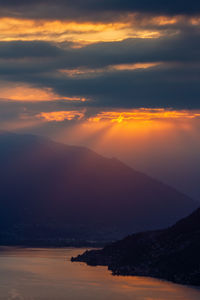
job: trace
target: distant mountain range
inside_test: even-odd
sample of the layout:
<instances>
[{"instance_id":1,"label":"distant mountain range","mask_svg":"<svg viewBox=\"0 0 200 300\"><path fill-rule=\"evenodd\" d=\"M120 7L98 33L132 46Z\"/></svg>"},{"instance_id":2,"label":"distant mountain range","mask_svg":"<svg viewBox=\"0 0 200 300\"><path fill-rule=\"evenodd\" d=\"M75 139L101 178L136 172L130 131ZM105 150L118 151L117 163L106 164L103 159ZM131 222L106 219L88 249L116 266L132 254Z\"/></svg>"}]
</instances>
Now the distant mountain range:
<instances>
[{"instance_id":1,"label":"distant mountain range","mask_svg":"<svg viewBox=\"0 0 200 300\"><path fill-rule=\"evenodd\" d=\"M114 275L123 275L150 276L160 278L183 284L194 285L200 286L200 208L193 213L193 214L177 223L173 226L164 230L152 231L131 235L120 241L111 244L100 250L87 251L82 255L80 255L76 258L72 258L72 261L78 261L85 262L90 265L105 265L111 270Z\"/></svg>"},{"instance_id":2,"label":"distant mountain range","mask_svg":"<svg viewBox=\"0 0 200 300\"><path fill-rule=\"evenodd\" d=\"M86 148L64 145L44 138L31 135L21 135L9 133L0 133L0 244L46 244L71 245L73 241L79 241L78 246L81 242L99 240L104 242L118 239L129 233L152 229L163 228L170 225L177 220L185 216L198 206L192 199L170 187L143 174L136 171L114 158L105 158Z\"/></svg>"}]
</instances>

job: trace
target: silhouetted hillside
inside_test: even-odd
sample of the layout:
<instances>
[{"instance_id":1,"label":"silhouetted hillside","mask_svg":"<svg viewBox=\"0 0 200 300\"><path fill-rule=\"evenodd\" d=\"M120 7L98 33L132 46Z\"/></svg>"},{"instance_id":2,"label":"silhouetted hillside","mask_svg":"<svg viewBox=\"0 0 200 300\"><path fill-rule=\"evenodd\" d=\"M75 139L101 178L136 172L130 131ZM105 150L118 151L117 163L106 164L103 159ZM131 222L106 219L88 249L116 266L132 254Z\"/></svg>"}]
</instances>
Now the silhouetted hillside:
<instances>
[{"instance_id":1,"label":"silhouetted hillside","mask_svg":"<svg viewBox=\"0 0 200 300\"><path fill-rule=\"evenodd\" d=\"M0 223L1 243L19 243L48 239L49 244L53 243L60 238L60 243L67 239L100 240L104 239L105 241L120 238L126 234L143 230L165 227L191 212L197 205L194 201L174 189L130 168L116 159L105 158L86 148L65 145L53 142L47 139L30 135L5 134L0 133Z\"/></svg>"},{"instance_id":2,"label":"silhouetted hillside","mask_svg":"<svg viewBox=\"0 0 200 300\"><path fill-rule=\"evenodd\" d=\"M107 246L101 250L88 251L76 258L72 258L72 261L80 261L88 263L90 265L107 265L110 270L116 275L136 275L157 277L180 283L194 285L200 285L200 208L193 213L193 214L177 223L173 226L165 230L153 231L135 234L124 239Z\"/></svg>"}]
</instances>

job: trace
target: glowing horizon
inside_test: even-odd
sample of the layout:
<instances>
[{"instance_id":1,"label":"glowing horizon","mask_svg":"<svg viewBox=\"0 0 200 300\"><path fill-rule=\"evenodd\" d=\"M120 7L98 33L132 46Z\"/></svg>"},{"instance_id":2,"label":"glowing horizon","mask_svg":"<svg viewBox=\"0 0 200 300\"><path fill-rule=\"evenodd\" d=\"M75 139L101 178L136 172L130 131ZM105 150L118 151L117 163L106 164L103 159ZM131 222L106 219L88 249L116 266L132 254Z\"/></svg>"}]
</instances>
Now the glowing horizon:
<instances>
[{"instance_id":1,"label":"glowing horizon","mask_svg":"<svg viewBox=\"0 0 200 300\"><path fill-rule=\"evenodd\" d=\"M179 110L159 108L141 108L137 109L132 109L124 111L124 110L109 111L105 111L98 113L94 116L86 118L83 111L62 111L46 112L42 112L36 116L39 118L43 118L47 121L53 121L58 122L62 121L67 120L73 120L73 114L75 119L79 115L81 120L82 119L88 120L88 122L95 122L95 123L107 121L113 123L122 123L126 124L130 122L146 121L167 120L179 120L200 119L200 110ZM68 117L70 114L70 119Z\"/></svg>"}]
</instances>

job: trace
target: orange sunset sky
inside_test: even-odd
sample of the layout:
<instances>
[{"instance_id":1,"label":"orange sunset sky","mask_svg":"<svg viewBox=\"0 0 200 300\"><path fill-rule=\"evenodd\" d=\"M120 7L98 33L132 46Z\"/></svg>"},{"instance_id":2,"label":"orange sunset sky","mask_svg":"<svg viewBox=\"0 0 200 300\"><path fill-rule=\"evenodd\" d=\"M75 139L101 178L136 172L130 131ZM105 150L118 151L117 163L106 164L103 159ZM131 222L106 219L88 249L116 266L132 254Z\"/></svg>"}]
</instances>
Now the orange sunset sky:
<instances>
[{"instance_id":1,"label":"orange sunset sky","mask_svg":"<svg viewBox=\"0 0 200 300\"><path fill-rule=\"evenodd\" d=\"M198 154L200 150L200 75L199 71L200 43L200 20L199 7L189 9L182 5L180 10L180 1L176 1L166 7L156 0L150 5L148 1L137 2L125 0L94 1L86 0L83 5L79 0L69 1L58 0L57 4L50 0L44 1L0 1L0 129L14 132L39 134L64 143L87 146L106 156L115 156L132 166L172 185L196 198L200 197L200 190L194 178L200 175L198 168L200 161Z\"/></svg>"}]
</instances>

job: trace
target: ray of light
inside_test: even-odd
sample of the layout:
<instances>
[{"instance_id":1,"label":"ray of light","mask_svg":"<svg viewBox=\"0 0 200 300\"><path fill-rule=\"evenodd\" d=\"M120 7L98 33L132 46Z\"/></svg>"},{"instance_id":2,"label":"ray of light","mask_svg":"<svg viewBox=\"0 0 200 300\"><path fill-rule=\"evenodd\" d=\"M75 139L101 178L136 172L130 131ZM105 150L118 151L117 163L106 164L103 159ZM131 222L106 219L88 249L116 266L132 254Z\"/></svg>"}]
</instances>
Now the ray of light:
<instances>
[{"instance_id":1,"label":"ray of light","mask_svg":"<svg viewBox=\"0 0 200 300\"><path fill-rule=\"evenodd\" d=\"M144 108L127 111L107 111L95 114L90 117L86 117L86 111L67 111L39 113L36 117L48 123L63 123L65 120L74 122L67 125L59 126L59 132L56 132L56 138L61 141L66 140L72 144L82 145L86 145L96 150L101 149L101 153L105 147L105 150L112 147L112 142L119 143L118 147L127 148L131 140L135 140L141 144L147 144L149 140L152 140L152 134L162 140L162 136L173 135L179 130L185 132L193 132L195 121L199 123L200 119L200 111L192 111L184 110L180 111L163 109L150 109ZM120 141L124 141L121 144Z\"/></svg>"}]
</instances>

